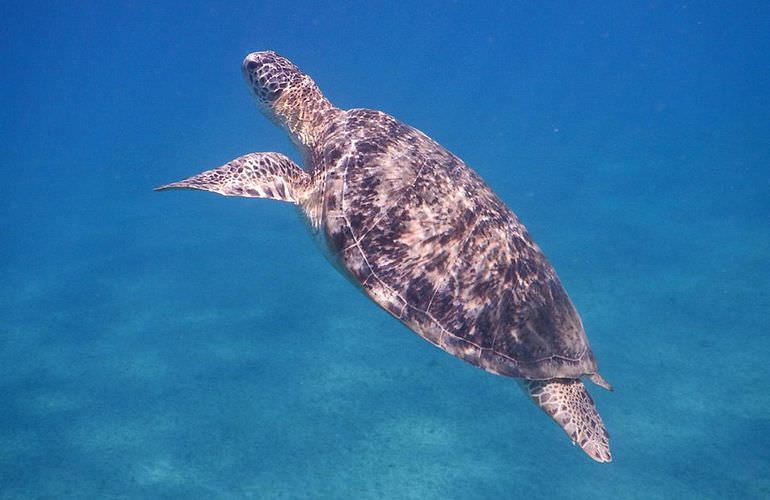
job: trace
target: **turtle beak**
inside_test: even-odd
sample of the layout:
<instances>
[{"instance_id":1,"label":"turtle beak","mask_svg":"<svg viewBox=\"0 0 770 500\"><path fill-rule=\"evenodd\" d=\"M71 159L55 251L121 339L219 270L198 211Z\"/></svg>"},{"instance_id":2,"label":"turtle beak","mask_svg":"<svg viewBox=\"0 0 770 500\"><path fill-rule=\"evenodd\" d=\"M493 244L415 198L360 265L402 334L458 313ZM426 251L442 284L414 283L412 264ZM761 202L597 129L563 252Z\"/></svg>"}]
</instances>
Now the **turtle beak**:
<instances>
[{"instance_id":1,"label":"turtle beak","mask_svg":"<svg viewBox=\"0 0 770 500\"><path fill-rule=\"evenodd\" d=\"M251 75L254 70L259 66L257 61L258 57L258 53L254 52L246 56L242 63L242 71L247 80L251 84Z\"/></svg>"}]
</instances>

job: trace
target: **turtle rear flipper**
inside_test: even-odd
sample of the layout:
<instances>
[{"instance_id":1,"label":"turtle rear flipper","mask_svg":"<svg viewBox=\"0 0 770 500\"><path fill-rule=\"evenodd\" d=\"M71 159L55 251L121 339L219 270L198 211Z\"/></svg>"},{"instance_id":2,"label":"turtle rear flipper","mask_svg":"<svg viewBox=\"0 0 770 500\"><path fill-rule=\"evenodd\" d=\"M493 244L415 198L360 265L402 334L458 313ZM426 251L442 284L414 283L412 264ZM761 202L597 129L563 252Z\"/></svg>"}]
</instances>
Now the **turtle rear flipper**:
<instances>
[{"instance_id":1,"label":"turtle rear flipper","mask_svg":"<svg viewBox=\"0 0 770 500\"><path fill-rule=\"evenodd\" d=\"M157 187L156 191L171 189L196 189L209 191L228 196L267 198L296 203L300 202L304 197L309 183L309 175L287 157L279 153L270 152L266 153L251 153L237 158L218 168L206 171L184 180Z\"/></svg>"},{"instance_id":2,"label":"turtle rear flipper","mask_svg":"<svg viewBox=\"0 0 770 500\"><path fill-rule=\"evenodd\" d=\"M598 462L610 462L612 459L609 446L609 435L591 397L580 379L568 379L563 378L544 380L522 380L522 387L532 400L559 425L575 444L580 445L584 452Z\"/></svg>"}]
</instances>

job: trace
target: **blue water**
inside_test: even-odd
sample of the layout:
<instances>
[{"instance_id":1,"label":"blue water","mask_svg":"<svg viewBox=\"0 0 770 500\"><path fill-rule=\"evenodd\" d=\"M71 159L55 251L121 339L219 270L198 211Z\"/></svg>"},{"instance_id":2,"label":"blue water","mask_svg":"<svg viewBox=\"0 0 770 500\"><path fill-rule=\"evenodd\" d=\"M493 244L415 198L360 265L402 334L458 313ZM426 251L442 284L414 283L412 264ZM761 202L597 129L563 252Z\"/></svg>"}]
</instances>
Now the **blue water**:
<instances>
[{"instance_id":1,"label":"blue water","mask_svg":"<svg viewBox=\"0 0 770 500\"><path fill-rule=\"evenodd\" d=\"M768 2L567 1L491 3L441 1L414 6L381 2L327 6L310 2L177 3L135 2L111 8L108 2L2 2L0 13L0 498L770 498L770 47ZM602 373L616 388L614 394L591 388L611 435L614 461L606 466L590 461L508 379L493 377L432 347L366 300L325 262L289 204L192 192L154 193L152 187L209 169L250 151L281 151L297 158L285 136L258 113L241 78L239 64L247 52L274 49L307 71L337 106L379 108L428 133L474 167L519 215L551 259L583 318Z\"/></svg>"}]
</instances>

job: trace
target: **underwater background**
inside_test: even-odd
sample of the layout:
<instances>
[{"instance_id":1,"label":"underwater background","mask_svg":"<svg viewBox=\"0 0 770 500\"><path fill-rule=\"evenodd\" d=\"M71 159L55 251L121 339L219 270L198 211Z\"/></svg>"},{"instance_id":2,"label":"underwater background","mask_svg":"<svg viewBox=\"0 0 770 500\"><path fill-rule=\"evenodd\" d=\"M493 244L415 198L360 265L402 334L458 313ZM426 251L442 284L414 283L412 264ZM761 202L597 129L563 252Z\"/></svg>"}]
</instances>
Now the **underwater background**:
<instances>
[{"instance_id":1,"label":"underwater background","mask_svg":"<svg viewBox=\"0 0 770 500\"><path fill-rule=\"evenodd\" d=\"M321 2L1 2L0 15L0 498L770 498L770 2L677 1L359 2L325 4ZM489 375L434 348L371 303L326 263L291 206L277 201L225 197L190 191L155 193L151 188L212 168L251 151L279 151L299 159L284 133L259 114L240 74L240 63L248 52L271 49L293 60L339 106L381 109L426 132L478 171L524 222L556 268L581 314L603 376L615 386L614 394L589 386L611 435L614 462L604 465L591 461L508 379Z\"/></svg>"}]
</instances>

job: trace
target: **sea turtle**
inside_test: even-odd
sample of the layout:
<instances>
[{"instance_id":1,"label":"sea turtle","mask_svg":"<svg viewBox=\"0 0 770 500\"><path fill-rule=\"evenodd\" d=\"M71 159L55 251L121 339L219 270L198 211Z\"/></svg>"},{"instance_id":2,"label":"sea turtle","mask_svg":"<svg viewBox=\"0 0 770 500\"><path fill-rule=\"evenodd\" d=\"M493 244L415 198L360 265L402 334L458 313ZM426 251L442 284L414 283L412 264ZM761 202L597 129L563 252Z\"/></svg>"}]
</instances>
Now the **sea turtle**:
<instances>
[{"instance_id":1,"label":"sea turtle","mask_svg":"<svg viewBox=\"0 0 770 500\"><path fill-rule=\"evenodd\" d=\"M421 132L380 111L365 109L340 110L324 97L313 80L285 58L271 51L249 53L241 68L262 112L273 122L285 128L302 156L305 170L278 152L249 153L217 168L155 189L189 188L215 192L223 195L276 199L297 204L311 230L334 265L377 304L429 342L455 356L492 373L516 378L530 399L556 421L573 441L598 463L611 461L607 431L580 377L585 377L604 388L611 389L599 374L580 319L555 272L517 217L465 163Z\"/></svg>"}]
</instances>

